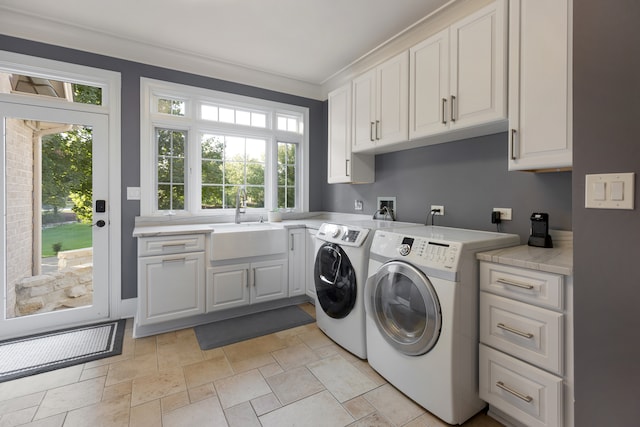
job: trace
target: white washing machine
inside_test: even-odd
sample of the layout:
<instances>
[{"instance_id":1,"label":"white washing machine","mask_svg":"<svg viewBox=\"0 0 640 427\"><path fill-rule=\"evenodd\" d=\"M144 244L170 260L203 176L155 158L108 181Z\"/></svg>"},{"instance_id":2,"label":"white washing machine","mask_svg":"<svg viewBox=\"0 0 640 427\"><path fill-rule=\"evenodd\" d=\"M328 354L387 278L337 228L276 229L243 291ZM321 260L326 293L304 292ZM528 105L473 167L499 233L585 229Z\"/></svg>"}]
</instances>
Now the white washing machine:
<instances>
[{"instance_id":1,"label":"white washing machine","mask_svg":"<svg viewBox=\"0 0 640 427\"><path fill-rule=\"evenodd\" d=\"M478 264L474 254L479 251L518 245L520 236L515 235L431 226L418 226L409 228L381 230L375 232L370 250L369 272L365 288L366 334L368 361L372 367L399 390L429 411L449 424L461 424L482 409L487 404L478 398Z\"/></svg>"},{"instance_id":2,"label":"white washing machine","mask_svg":"<svg viewBox=\"0 0 640 427\"><path fill-rule=\"evenodd\" d=\"M379 220L354 220L347 224L323 223L316 234L316 255L314 269L316 320L318 326L325 334L339 345L363 360L367 357L365 326L364 301L363 294L369 260L369 250L375 229L408 226L415 226L416 224Z\"/></svg>"}]
</instances>

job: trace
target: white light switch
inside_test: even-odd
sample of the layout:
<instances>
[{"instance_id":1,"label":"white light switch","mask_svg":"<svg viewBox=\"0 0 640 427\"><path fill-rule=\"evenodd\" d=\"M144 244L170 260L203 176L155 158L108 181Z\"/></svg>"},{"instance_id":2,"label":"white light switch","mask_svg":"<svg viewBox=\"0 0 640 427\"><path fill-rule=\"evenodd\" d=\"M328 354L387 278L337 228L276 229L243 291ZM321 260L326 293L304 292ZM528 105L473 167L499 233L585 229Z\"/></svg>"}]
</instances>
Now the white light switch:
<instances>
[{"instance_id":1,"label":"white light switch","mask_svg":"<svg viewBox=\"0 0 640 427\"><path fill-rule=\"evenodd\" d=\"M591 174L585 176L585 208L612 209L623 209L634 210L634 191L635 173L614 173L612 174Z\"/></svg>"},{"instance_id":2,"label":"white light switch","mask_svg":"<svg viewBox=\"0 0 640 427\"><path fill-rule=\"evenodd\" d=\"M127 187L127 200L140 200L141 198L141 191L140 187Z\"/></svg>"}]
</instances>

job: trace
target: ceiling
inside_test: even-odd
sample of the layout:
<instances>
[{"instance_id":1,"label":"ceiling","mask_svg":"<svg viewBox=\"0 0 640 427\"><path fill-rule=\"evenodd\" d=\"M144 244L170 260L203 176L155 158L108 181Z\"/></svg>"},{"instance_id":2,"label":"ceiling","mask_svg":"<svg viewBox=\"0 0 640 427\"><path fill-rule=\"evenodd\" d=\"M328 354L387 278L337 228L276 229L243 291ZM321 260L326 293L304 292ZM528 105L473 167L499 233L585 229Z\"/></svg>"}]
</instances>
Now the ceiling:
<instances>
[{"instance_id":1,"label":"ceiling","mask_svg":"<svg viewBox=\"0 0 640 427\"><path fill-rule=\"evenodd\" d=\"M140 62L153 63L152 51L178 55L202 62L216 62L225 66L260 72L313 85L320 85L357 60L450 1L446 0L110 0L106 1L56 0L54 8L50 0L0 0L0 33L133 60L137 51Z\"/></svg>"}]
</instances>

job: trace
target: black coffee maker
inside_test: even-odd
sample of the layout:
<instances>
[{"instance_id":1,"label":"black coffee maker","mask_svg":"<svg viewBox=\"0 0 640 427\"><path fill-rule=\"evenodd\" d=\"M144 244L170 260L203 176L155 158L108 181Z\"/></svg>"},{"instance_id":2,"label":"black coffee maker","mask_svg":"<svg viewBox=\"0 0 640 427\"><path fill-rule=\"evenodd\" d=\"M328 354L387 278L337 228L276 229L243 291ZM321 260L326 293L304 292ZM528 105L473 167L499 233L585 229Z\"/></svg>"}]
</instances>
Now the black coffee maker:
<instances>
[{"instance_id":1,"label":"black coffee maker","mask_svg":"<svg viewBox=\"0 0 640 427\"><path fill-rule=\"evenodd\" d=\"M531 222L531 233L528 241L528 245L531 246L547 248L552 248L553 245L551 237L548 233L548 227L549 217L547 213L532 213L530 218Z\"/></svg>"}]
</instances>

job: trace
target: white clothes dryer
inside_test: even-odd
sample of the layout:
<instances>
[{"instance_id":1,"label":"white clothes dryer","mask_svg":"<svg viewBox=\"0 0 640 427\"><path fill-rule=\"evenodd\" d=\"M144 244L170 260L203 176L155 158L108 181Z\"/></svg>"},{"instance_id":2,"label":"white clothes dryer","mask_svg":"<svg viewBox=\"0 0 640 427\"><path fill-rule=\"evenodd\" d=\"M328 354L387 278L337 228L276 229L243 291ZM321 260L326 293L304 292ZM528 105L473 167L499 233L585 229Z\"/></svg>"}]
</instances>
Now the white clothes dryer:
<instances>
[{"instance_id":1,"label":"white clothes dryer","mask_svg":"<svg viewBox=\"0 0 640 427\"><path fill-rule=\"evenodd\" d=\"M323 223L316 234L316 255L314 269L316 321L319 328L336 343L361 359L367 359L366 347L364 301L363 297L369 259L369 250L375 229L408 226L415 226L416 224L377 220L355 220L347 224Z\"/></svg>"},{"instance_id":2,"label":"white clothes dryer","mask_svg":"<svg viewBox=\"0 0 640 427\"><path fill-rule=\"evenodd\" d=\"M432 413L450 424L461 424L482 409L487 404L478 398L478 263L474 255L479 251L518 245L520 237L516 235L431 226L416 227L376 231L372 240L365 293L366 328L368 363L379 373L399 390Z\"/></svg>"}]
</instances>

